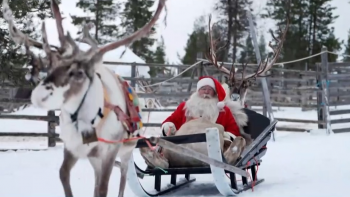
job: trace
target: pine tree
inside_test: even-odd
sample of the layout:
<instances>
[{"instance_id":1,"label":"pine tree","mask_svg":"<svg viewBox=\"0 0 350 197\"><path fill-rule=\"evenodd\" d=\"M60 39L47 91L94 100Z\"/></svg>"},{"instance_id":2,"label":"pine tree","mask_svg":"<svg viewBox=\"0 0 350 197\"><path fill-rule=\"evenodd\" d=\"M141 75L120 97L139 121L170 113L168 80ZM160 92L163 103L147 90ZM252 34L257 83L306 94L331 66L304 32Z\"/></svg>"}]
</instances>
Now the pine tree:
<instances>
[{"instance_id":1,"label":"pine tree","mask_svg":"<svg viewBox=\"0 0 350 197\"><path fill-rule=\"evenodd\" d=\"M249 36L247 36L244 48L243 49L241 52L241 56L239 60L239 62L244 63L257 63L257 61L255 52L251 37Z\"/></svg>"},{"instance_id":2,"label":"pine tree","mask_svg":"<svg viewBox=\"0 0 350 197\"><path fill-rule=\"evenodd\" d=\"M235 62L237 59L237 54L238 50L244 48L244 38L247 34L249 29L249 24L247 16L247 8L252 11L251 7L253 0L218 0L215 9L219 14L221 20L220 24L222 29L225 30L226 38L225 36L225 41L228 47L227 46L225 57L225 61L229 60L229 59ZM253 15L253 19L255 22L255 18ZM229 51L232 50L232 52Z\"/></svg>"},{"instance_id":3,"label":"pine tree","mask_svg":"<svg viewBox=\"0 0 350 197\"><path fill-rule=\"evenodd\" d=\"M91 34L97 40L99 44L105 44L116 40L120 35L116 21L115 21L119 14L120 3L116 2L112 0L80 0L76 3L76 7L81 8L83 11L95 15L91 17L72 15L72 20L73 24L81 28L83 22L93 22L95 26L95 32Z\"/></svg>"},{"instance_id":4,"label":"pine tree","mask_svg":"<svg viewBox=\"0 0 350 197\"><path fill-rule=\"evenodd\" d=\"M350 62L350 29L348 32L348 38L346 44L344 45L345 49L343 56L343 61L346 62Z\"/></svg>"},{"instance_id":5,"label":"pine tree","mask_svg":"<svg viewBox=\"0 0 350 197\"><path fill-rule=\"evenodd\" d=\"M161 39L157 44L158 45L155 52L154 51L153 63L162 64L166 64L166 59L165 61L166 56L165 49L164 40L162 36ZM157 77L155 76L159 73L165 74L169 74L170 71L171 70L165 67L150 67L150 69L149 73L151 77Z\"/></svg>"},{"instance_id":6,"label":"pine tree","mask_svg":"<svg viewBox=\"0 0 350 197\"><path fill-rule=\"evenodd\" d=\"M310 0L308 8L309 8L310 26L311 26L309 34L311 35L311 41L310 39L311 45L310 49L312 54L319 53L324 45L326 46L329 51L337 51L341 48L341 44L339 40L335 38L334 33L334 29L330 25L334 23L339 16L334 14L335 7L332 7L330 3L333 0ZM321 57L319 56L311 60L313 63L321 61ZM337 57L333 55L329 55L329 60L334 61Z\"/></svg>"},{"instance_id":7,"label":"pine tree","mask_svg":"<svg viewBox=\"0 0 350 197\"><path fill-rule=\"evenodd\" d=\"M166 60L165 59L166 55L165 53L165 49L164 40L162 36L161 39L157 44L158 44L158 45L154 54L154 63L163 64L165 64Z\"/></svg>"},{"instance_id":8,"label":"pine tree","mask_svg":"<svg viewBox=\"0 0 350 197\"><path fill-rule=\"evenodd\" d=\"M0 14L0 24L5 24L0 27L0 79L2 83L8 83L18 85L22 85L26 83L25 76L24 78L25 73L22 67L27 63L28 59L27 55L23 51L23 47L19 47L13 42L9 36L8 25L4 20L1 11ZM52 17L50 3L46 1L26 0L17 0L15 1L10 1L9 5L12 11L16 27L24 33L34 39L38 39L39 35L41 35L41 31L40 24L34 24L33 22L34 18L44 19L48 17ZM2 9L2 0L0 0L0 9Z\"/></svg>"},{"instance_id":9,"label":"pine tree","mask_svg":"<svg viewBox=\"0 0 350 197\"><path fill-rule=\"evenodd\" d=\"M267 13L265 16L269 17L277 22L277 25L285 24L286 20L287 12L288 11L290 15L290 27L284 45L281 61L288 61L298 59L321 52L322 46L326 46L331 51L336 51L340 49L341 43L334 35L333 30L330 26L339 17L334 14L335 7L330 4L331 0L309 0L291 1L290 7L287 6L288 1L282 0L269 0L267 6ZM315 63L321 61L321 57L318 56L307 60L287 65L287 68L305 69L305 65L307 65L309 69L315 69ZM332 61L337 57L333 55L329 55L329 60Z\"/></svg>"},{"instance_id":10,"label":"pine tree","mask_svg":"<svg viewBox=\"0 0 350 197\"><path fill-rule=\"evenodd\" d=\"M194 31L189 36L185 49L185 54L181 59L182 64L187 65L191 65L195 63L197 59L198 53L203 52L205 52L200 50L197 43L198 43L199 33ZM191 71L189 70L182 75L185 76L189 76L191 75ZM183 70L179 70L180 73Z\"/></svg>"},{"instance_id":11,"label":"pine tree","mask_svg":"<svg viewBox=\"0 0 350 197\"><path fill-rule=\"evenodd\" d=\"M189 36L185 49L185 55L181 58L181 62L186 65L191 65L197 62L198 55L202 56L207 53L208 53L209 45L208 25L206 21L206 16L201 16L195 20L194 24L194 28L193 32ZM216 46L217 50L216 57L218 61L223 61L225 56L225 47L226 41L221 39L224 35L222 30L220 24L212 24L212 37L215 42L216 40ZM186 76L190 75L191 71L184 73ZM221 48L223 50L218 50Z\"/></svg>"},{"instance_id":12,"label":"pine tree","mask_svg":"<svg viewBox=\"0 0 350 197\"><path fill-rule=\"evenodd\" d=\"M122 21L121 25L124 29L123 37L129 35L143 27L143 26L149 22L153 15L153 12L150 10L154 3L154 0L127 0L125 4L124 10L122 14ZM138 40L133 43L130 47L134 53L143 59L148 63L153 62L154 52L150 49L154 45L155 39L150 37L145 37ZM151 35L156 33L155 27L153 27Z\"/></svg>"},{"instance_id":13,"label":"pine tree","mask_svg":"<svg viewBox=\"0 0 350 197\"><path fill-rule=\"evenodd\" d=\"M330 51L334 52L336 53L340 51L342 47L341 46L344 42L339 40L339 38L336 38L334 34L334 28L332 27L327 37L326 38L323 42L324 45L327 46L327 50ZM336 62L338 55L330 54L328 56L328 61L331 62Z\"/></svg>"},{"instance_id":14,"label":"pine tree","mask_svg":"<svg viewBox=\"0 0 350 197\"><path fill-rule=\"evenodd\" d=\"M279 26L284 29L289 12L289 28L283 46L282 52L279 58L279 61L289 61L305 57L309 55L307 49L309 45L308 30L308 26L306 18L308 17L307 12L307 0L293 1L288 6L288 1L284 0L268 0L265 10L267 12L262 15L263 18L268 18L272 19L276 22L276 26ZM288 68L294 69L298 69L304 68L306 62L296 62L296 63L285 65L287 69ZM278 31L273 31L276 33ZM276 36L279 34L275 34Z\"/></svg>"},{"instance_id":15,"label":"pine tree","mask_svg":"<svg viewBox=\"0 0 350 197\"><path fill-rule=\"evenodd\" d=\"M192 33L190 34L185 47L185 53L183 57L181 59L182 64L187 65L191 65L198 61L197 60L198 54L204 54L206 51L206 43L208 42L207 38L205 17L201 16L202 17L197 18L194 23L194 29ZM191 69L183 74L183 76L190 76L191 74ZM180 73L183 70L179 70Z\"/></svg>"}]
</instances>

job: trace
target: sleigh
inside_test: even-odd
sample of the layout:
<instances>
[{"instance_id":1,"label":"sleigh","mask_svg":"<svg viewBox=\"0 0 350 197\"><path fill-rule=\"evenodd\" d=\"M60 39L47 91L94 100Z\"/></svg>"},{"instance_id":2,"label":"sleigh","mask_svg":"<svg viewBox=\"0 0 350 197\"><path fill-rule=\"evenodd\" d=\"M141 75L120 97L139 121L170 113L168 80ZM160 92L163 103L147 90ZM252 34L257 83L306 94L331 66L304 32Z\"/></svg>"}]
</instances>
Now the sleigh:
<instances>
[{"instance_id":1,"label":"sleigh","mask_svg":"<svg viewBox=\"0 0 350 197\"><path fill-rule=\"evenodd\" d=\"M249 171L251 179L249 181L246 177L242 177L240 185L235 173L210 165L209 167L188 167L161 169L148 167L143 170L135 163L133 157L129 161L129 165L127 179L129 185L132 189L136 196L157 196L176 191L192 182L196 181L196 179L190 175L201 174L212 174L214 182L219 192L225 196L234 196L259 184L265 180L257 177L257 168L262 162L261 158L265 155L267 150L266 145L271 138L272 132L274 131L277 121L270 122L270 119L254 111L247 109L243 109L248 116L248 124L244 129L246 133L250 134L254 141L250 145L246 147L235 166L241 169ZM206 142L208 150L208 156L221 162L225 162L221 151L218 130L215 128L208 128L205 134L184 135L180 136L163 137L161 138L176 144L180 144ZM145 190L139 180L141 177L141 179L145 176L154 176L154 187L155 191L151 192ZM170 175L170 186L162 188L162 177ZM146 147L147 143L142 139L138 141L137 148ZM184 179L177 181L178 175L184 175Z\"/></svg>"}]
</instances>

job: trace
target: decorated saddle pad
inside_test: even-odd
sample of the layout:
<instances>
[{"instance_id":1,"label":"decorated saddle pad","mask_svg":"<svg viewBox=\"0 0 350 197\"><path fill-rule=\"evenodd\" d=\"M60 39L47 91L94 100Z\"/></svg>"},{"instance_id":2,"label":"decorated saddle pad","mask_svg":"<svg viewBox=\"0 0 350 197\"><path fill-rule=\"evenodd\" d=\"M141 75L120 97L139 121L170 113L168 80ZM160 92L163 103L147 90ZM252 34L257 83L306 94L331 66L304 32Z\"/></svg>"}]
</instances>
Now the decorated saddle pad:
<instances>
[{"instance_id":1,"label":"decorated saddle pad","mask_svg":"<svg viewBox=\"0 0 350 197\"><path fill-rule=\"evenodd\" d=\"M127 111L126 113L129 117L129 122L131 127L133 127L128 131L132 133L134 133L133 132L142 128L143 127L141 113L140 115L139 101L138 97L136 93L133 89L121 76L117 75L116 76L120 82L124 91L127 107Z\"/></svg>"},{"instance_id":2,"label":"decorated saddle pad","mask_svg":"<svg viewBox=\"0 0 350 197\"><path fill-rule=\"evenodd\" d=\"M108 116L108 115L111 111L111 109L109 107L105 106L104 107L103 112L103 116L104 118ZM107 91L105 87L103 88L104 94L104 100L109 103L110 103L110 98Z\"/></svg>"},{"instance_id":3,"label":"decorated saddle pad","mask_svg":"<svg viewBox=\"0 0 350 197\"><path fill-rule=\"evenodd\" d=\"M143 126L141 119L142 119L140 113L138 96L131 86L121 77L119 75L115 74L115 79L121 84L123 93L124 93L126 102L126 111L122 111L119 106L113 106L110 102L110 97L106 88L105 87L103 88L105 104L103 111L103 118L104 120L113 109L116 114L117 114L119 120L120 113L121 113L125 114L121 117L125 117L124 115L128 116L127 117L124 121L123 119L123 124L126 130L131 133L142 128Z\"/></svg>"}]
</instances>

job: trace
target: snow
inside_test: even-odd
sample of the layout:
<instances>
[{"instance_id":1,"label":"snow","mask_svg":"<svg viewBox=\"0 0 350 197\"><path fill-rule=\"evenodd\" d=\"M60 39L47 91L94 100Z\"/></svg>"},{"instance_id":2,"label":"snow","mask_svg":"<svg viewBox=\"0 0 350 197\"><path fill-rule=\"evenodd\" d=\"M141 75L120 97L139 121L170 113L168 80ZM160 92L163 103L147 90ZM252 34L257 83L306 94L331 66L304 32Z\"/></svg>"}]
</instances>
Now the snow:
<instances>
[{"instance_id":1,"label":"snow","mask_svg":"<svg viewBox=\"0 0 350 197\"><path fill-rule=\"evenodd\" d=\"M19 149L38 150L44 150L48 149L48 138L46 137L31 137L11 136L4 136L0 137L0 150L14 150Z\"/></svg>"},{"instance_id":2,"label":"snow","mask_svg":"<svg viewBox=\"0 0 350 197\"><path fill-rule=\"evenodd\" d=\"M248 190L239 195L243 197L248 197L313 196L321 197L338 196L346 196L348 178L350 174L350 170L347 166L350 160L346 156L350 147L350 133L326 135L325 130L314 129L309 133L287 132L277 131L275 143L271 140L268 144L268 150L258 171L258 177L266 179L263 183L254 187L254 191ZM47 196L58 197L64 196L58 173L63 157L62 145L58 143L56 147L41 151L31 151L25 150L0 152L0 185L5 186L0 189L0 196L13 197L43 197ZM74 195L78 197L87 196L92 196L94 185L94 174L92 168L87 160L80 160L73 169L71 175L71 182ZM220 196L213 183L212 175L191 175L197 177L196 181L185 188L169 195L174 196ZM46 122L17 120L0 120L2 132L8 131L25 132L45 132L47 128ZM311 119L316 119L316 111L303 112L296 108L282 108L274 113L275 117L281 117ZM119 169L115 167L109 185L109 196L117 196L119 184ZM162 122L171 112L151 112L149 122ZM22 111L16 112L16 114L28 114L43 115L47 113L31 107ZM153 191L153 177L146 177L140 181L147 190ZM146 166L138 150L134 150L135 160L142 169ZM144 135L160 135L160 128L147 128ZM125 196L135 196L128 184L125 191ZM170 177L163 177L162 187L167 187ZM4 147L3 141L2 139L0 143ZM301 124L300 127L309 125ZM178 179L184 177L179 175ZM45 142L36 142L40 144ZM291 123L283 123L287 125ZM337 180L335 185L334 180Z\"/></svg>"}]
</instances>

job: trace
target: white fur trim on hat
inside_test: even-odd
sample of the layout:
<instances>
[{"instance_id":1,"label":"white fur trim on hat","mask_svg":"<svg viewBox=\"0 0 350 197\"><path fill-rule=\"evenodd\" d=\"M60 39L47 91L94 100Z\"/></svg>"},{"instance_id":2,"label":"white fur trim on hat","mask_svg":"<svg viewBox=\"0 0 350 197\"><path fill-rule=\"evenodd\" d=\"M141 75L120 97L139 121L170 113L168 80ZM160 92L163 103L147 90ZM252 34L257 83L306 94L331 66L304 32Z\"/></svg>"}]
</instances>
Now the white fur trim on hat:
<instances>
[{"instance_id":1,"label":"white fur trim on hat","mask_svg":"<svg viewBox=\"0 0 350 197\"><path fill-rule=\"evenodd\" d=\"M211 87L215 90L216 90L214 81L210 78L204 78L200 80L199 80L197 84L197 91L204 86L208 86L207 85Z\"/></svg>"},{"instance_id":2,"label":"white fur trim on hat","mask_svg":"<svg viewBox=\"0 0 350 197\"><path fill-rule=\"evenodd\" d=\"M223 109L225 107L225 103L226 102L222 101L217 103L217 107L220 109Z\"/></svg>"}]
</instances>

